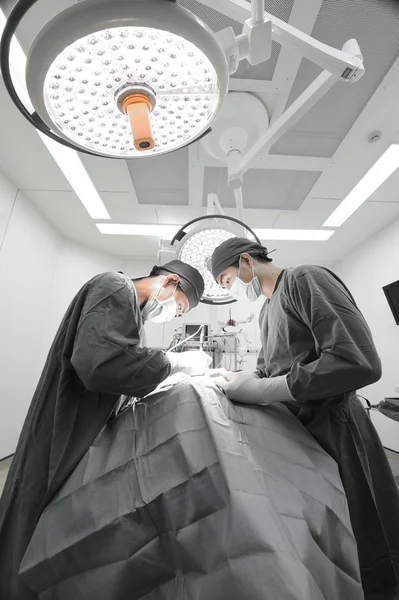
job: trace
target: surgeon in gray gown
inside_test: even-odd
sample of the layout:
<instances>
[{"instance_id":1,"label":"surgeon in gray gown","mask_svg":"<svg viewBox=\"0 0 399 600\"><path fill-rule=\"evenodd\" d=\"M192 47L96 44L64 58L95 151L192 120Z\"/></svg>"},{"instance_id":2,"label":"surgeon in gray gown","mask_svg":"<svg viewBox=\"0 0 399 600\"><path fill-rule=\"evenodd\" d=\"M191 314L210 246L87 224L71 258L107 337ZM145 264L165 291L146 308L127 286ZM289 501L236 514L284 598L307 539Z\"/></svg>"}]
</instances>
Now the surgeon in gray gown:
<instances>
[{"instance_id":1,"label":"surgeon in gray gown","mask_svg":"<svg viewBox=\"0 0 399 600\"><path fill-rule=\"evenodd\" d=\"M211 261L212 274L221 287L228 289L236 299L244 298L254 301L263 294L266 299L259 318L262 346L256 373L228 373L216 381L231 400L243 403L266 404L283 401L328 453L337 461L347 497L352 525L357 543L365 600L396 600L399 596L399 492L378 435L355 391L379 380L381 376L381 364L369 329L349 290L337 276L327 269L309 264L283 270L273 265L266 248L245 238L231 238L214 250Z\"/></svg>"},{"instance_id":2,"label":"surgeon in gray gown","mask_svg":"<svg viewBox=\"0 0 399 600\"><path fill-rule=\"evenodd\" d=\"M195 268L175 259L163 266L155 266L147 277L132 280L121 273L111 272L97 275L83 286L72 301L57 332L28 412L0 502L0 600L35 600L36 595L25 586L18 576L20 564L42 511L72 472L107 422L130 396L142 397L151 392L170 375L176 373L197 374L205 372L212 359L205 353L194 352L168 353L147 347L142 342L142 331L145 320L161 323L182 315L197 306L204 289L203 278Z\"/></svg>"}]
</instances>

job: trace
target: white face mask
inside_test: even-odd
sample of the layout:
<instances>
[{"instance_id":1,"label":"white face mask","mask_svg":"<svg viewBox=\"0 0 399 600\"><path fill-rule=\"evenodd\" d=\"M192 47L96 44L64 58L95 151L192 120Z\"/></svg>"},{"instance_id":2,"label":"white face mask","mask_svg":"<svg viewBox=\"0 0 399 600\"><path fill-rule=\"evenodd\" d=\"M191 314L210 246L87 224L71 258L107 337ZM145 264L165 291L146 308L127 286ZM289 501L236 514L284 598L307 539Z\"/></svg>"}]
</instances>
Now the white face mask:
<instances>
[{"instance_id":1,"label":"white face mask","mask_svg":"<svg viewBox=\"0 0 399 600\"><path fill-rule=\"evenodd\" d=\"M175 295L178 283L172 297L164 301L160 301L157 297L162 288L162 284L156 295L151 298L144 307L142 311L142 315L145 320L156 323L161 323L170 321L177 315L177 305Z\"/></svg>"},{"instance_id":2,"label":"white face mask","mask_svg":"<svg viewBox=\"0 0 399 600\"><path fill-rule=\"evenodd\" d=\"M240 262L238 274L230 289L230 294L237 300L241 300L245 299L249 300L253 302L257 300L262 293L260 282L258 278L254 273L254 269L252 266L253 276L251 281L247 283L243 282L239 277L241 265L241 259Z\"/></svg>"}]
</instances>

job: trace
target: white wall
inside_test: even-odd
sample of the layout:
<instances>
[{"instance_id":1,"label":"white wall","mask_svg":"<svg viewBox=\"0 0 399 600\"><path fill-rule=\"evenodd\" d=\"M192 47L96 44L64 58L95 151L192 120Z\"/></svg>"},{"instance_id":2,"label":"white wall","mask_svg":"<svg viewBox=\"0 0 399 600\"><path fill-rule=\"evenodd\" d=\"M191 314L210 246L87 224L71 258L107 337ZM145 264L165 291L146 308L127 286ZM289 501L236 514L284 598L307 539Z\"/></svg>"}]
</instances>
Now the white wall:
<instances>
[{"instance_id":1,"label":"white wall","mask_svg":"<svg viewBox=\"0 0 399 600\"><path fill-rule=\"evenodd\" d=\"M58 258L53 277L51 294L48 303L48 311L43 333L42 348L42 355L46 356L55 334L70 303L81 287L94 276L103 272L123 270L123 261L114 256L107 255L91 249L81 244L67 240L62 239L59 250Z\"/></svg>"},{"instance_id":2,"label":"white wall","mask_svg":"<svg viewBox=\"0 0 399 600\"><path fill-rule=\"evenodd\" d=\"M89 249L79 244L64 240L27 199L4 177L0 174L0 345L0 459L14 452L19 434L53 338L66 309L76 293L85 282L98 273L110 270L123 270L123 261Z\"/></svg>"},{"instance_id":3,"label":"white wall","mask_svg":"<svg viewBox=\"0 0 399 600\"><path fill-rule=\"evenodd\" d=\"M382 287L399 279L399 219L398 219L341 261L343 279L352 292L370 327L378 351L382 361L383 374L380 381L362 390L363 394L374 403L381 401L384 397L395 395L394 387L399 385L399 327L396 323L383 292ZM399 451L399 424L375 412L373 418L384 444L394 450Z\"/></svg>"},{"instance_id":4,"label":"white wall","mask_svg":"<svg viewBox=\"0 0 399 600\"><path fill-rule=\"evenodd\" d=\"M12 212L13 206L16 200L17 196L17 189L0 171L0 250L3 243L7 227L8 227Z\"/></svg>"},{"instance_id":5,"label":"white wall","mask_svg":"<svg viewBox=\"0 0 399 600\"><path fill-rule=\"evenodd\" d=\"M40 358L43 327L46 317L61 239L59 235L25 198L20 193L14 203L16 189L3 178L0 182L0 205L4 212L12 205L0 253L0 330L1 334L0 355L0 406L1 410L0 429L0 458L13 452L33 391L40 373Z\"/></svg>"}]
</instances>

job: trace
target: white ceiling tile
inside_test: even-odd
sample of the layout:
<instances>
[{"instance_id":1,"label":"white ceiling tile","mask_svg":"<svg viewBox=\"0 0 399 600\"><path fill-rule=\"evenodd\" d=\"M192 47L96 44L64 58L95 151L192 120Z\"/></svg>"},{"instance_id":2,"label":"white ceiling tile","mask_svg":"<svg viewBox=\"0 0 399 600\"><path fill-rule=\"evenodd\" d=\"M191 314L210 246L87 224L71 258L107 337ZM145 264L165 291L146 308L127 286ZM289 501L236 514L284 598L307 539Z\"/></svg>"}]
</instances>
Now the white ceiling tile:
<instances>
[{"instance_id":1,"label":"white ceiling tile","mask_svg":"<svg viewBox=\"0 0 399 600\"><path fill-rule=\"evenodd\" d=\"M140 204L165 205L188 205L188 147L182 149L160 157L153 157L146 159L131 159L126 161L131 178Z\"/></svg>"},{"instance_id":2,"label":"white ceiling tile","mask_svg":"<svg viewBox=\"0 0 399 600\"><path fill-rule=\"evenodd\" d=\"M312 189L320 174L316 172L275 170L271 169L251 169L244 175L243 196L244 208L259 208L284 210L297 209ZM207 205L207 194L216 193L220 202L223 207L234 207L236 204L233 190L229 187L227 179L227 169L223 167L206 167L204 179L203 206Z\"/></svg>"},{"instance_id":3,"label":"white ceiling tile","mask_svg":"<svg viewBox=\"0 0 399 600\"><path fill-rule=\"evenodd\" d=\"M252 228L260 228L265 229L273 227L276 221L280 211L276 210L250 209L244 208L244 219L246 224ZM227 216L231 216L237 218L237 211L233 209L227 209L225 212Z\"/></svg>"},{"instance_id":4,"label":"white ceiling tile","mask_svg":"<svg viewBox=\"0 0 399 600\"><path fill-rule=\"evenodd\" d=\"M157 223L157 215L154 207L137 205L134 195L132 193L118 192L101 192L101 197L108 211L112 221L116 223Z\"/></svg>"},{"instance_id":5,"label":"white ceiling tile","mask_svg":"<svg viewBox=\"0 0 399 600\"><path fill-rule=\"evenodd\" d=\"M156 211L159 223L166 224L174 224L183 225L193 219L204 216L204 209L195 209L187 207L182 207L170 206L166 207L162 206L157 206Z\"/></svg>"},{"instance_id":6,"label":"white ceiling tile","mask_svg":"<svg viewBox=\"0 0 399 600\"><path fill-rule=\"evenodd\" d=\"M335 209L341 201L332 199L308 198L303 204L298 211L281 211L274 225L277 228L297 228L310 229L321 228L324 222Z\"/></svg>"},{"instance_id":7,"label":"white ceiling tile","mask_svg":"<svg viewBox=\"0 0 399 600\"><path fill-rule=\"evenodd\" d=\"M399 167L398 170L387 179L372 195L369 200L372 202L384 202L399 203Z\"/></svg>"},{"instance_id":8,"label":"white ceiling tile","mask_svg":"<svg viewBox=\"0 0 399 600\"><path fill-rule=\"evenodd\" d=\"M166 190L162 188L158 189L146 190L141 189L137 189L137 194L139 205L173 206L188 206L188 191L183 191L178 189L172 190Z\"/></svg>"},{"instance_id":9,"label":"white ceiling tile","mask_svg":"<svg viewBox=\"0 0 399 600\"><path fill-rule=\"evenodd\" d=\"M99 192L131 192L133 188L131 177L125 160L113 159L93 156L85 154L80 154L82 161L92 180L95 186Z\"/></svg>"},{"instance_id":10,"label":"white ceiling tile","mask_svg":"<svg viewBox=\"0 0 399 600\"><path fill-rule=\"evenodd\" d=\"M303 130L303 131L292 129L277 142L272 146L270 154L324 157L331 157L342 141L342 136L332 133L328 134L315 131Z\"/></svg>"}]
</instances>

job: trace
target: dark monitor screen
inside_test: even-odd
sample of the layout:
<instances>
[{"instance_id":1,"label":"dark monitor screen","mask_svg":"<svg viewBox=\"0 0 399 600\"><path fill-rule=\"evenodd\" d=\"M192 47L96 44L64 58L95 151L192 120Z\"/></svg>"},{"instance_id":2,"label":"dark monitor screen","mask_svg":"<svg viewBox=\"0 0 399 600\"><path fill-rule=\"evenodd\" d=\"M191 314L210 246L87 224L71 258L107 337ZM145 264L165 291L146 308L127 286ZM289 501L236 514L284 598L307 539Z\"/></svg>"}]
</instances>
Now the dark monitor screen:
<instances>
[{"instance_id":1,"label":"dark monitor screen","mask_svg":"<svg viewBox=\"0 0 399 600\"><path fill-rule=\"evenodd\" d=\"M187 337L193 335L197 331L198 331L198 334L191 340L195 341L200 341L200 337L201 331L199 331L198 330L200 328L201 324L186 324L185 326L184 337ZM205 338L206 340L208 337L208 325L203 325Z\"/></svg>"},{"instance_id":2,"label":"dark monitor screen","mask_svg":"<svg viewBox=\"0 0 399 600\"><path fill-rule=\"evenodd\" d=\"M395 282L383 287L384 292L396 322L399 326L399 280Z\"/></svg>"}]
</instances>

